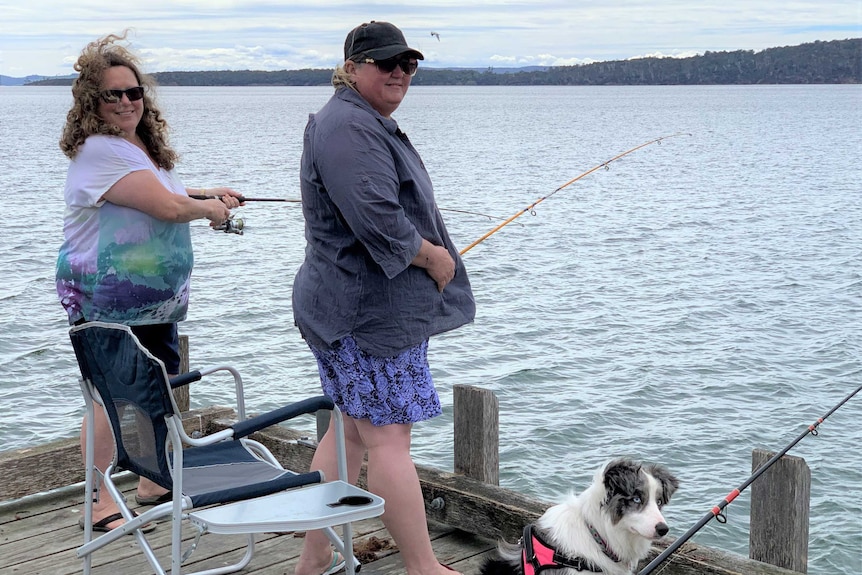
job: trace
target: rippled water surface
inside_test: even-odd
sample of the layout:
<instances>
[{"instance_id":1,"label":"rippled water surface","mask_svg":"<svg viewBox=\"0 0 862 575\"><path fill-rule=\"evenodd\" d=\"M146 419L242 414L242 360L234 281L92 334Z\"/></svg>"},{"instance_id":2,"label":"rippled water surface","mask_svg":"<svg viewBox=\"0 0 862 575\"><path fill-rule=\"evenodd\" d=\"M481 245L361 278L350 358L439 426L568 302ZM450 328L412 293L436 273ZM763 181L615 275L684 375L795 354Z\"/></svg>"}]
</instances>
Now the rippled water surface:
<instances>
[{"instance_id":1,"label":"rippled water surface","mask_svg":"<svg viewBox=\"0 0 862 575\"><path fill-rule=\"evenodd\" d=\"M452 469L452 384L492 388L501 403L501 484L549 500L586 486L597 466L621 454L663 463L678 474L683 485L666 512L674 535L682 534L750 475L753 448L780 450L862 383L862 185L862 86L713 86L709 87L414 87L395 116L424 158L454 240L465 247L500 222L458 210L508 218L589 169L657 136L687 133L641 149L569 185L465 254L478 305L476 323L431 340L431 364L444 406L444 415L416 427L414 452L419 463ZM83 408L65 317L53 291L54 260L61 241L62 191L67 162L56 145L70 99L68 88L2 87L0 91L0 179L6 192L0 253L4 279L0 287L0 444L6 450L77 435ZM318 391L315 363L293 324L288 294L303 254L302 217L297 202L250 204L239 211L247 226L243 237L212 232L203 222L192 223L196 260L190 316L180 330L190 336L192 365L229 362L241 369L246 380L249 406L260 411ZM184 183L197 188L228 184L249 196L298 199L298 169L304 123L331 95L329 87L310 88L163 88L159 97L172 128ZM809 571L814 575L862 574L862 393L829 416L816 437L806 437L789 454L804 458L813 471ZM746 491L727 508L729 523L710 522L694 541L747 555L749 502ZM193 404L230 402L227 380L193 389Z\"/></svg>"}]
</instances>

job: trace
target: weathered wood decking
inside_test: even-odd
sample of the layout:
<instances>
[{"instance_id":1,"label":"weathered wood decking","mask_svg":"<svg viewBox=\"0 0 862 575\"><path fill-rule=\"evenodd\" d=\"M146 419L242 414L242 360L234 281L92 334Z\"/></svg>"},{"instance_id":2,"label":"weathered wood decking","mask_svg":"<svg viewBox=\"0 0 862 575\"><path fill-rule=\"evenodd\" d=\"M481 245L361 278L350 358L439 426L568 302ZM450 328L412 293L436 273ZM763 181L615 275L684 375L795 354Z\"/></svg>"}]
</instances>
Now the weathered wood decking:
<instances>
[{"instance_id":1,"label":"weathered wood decking","mask_svg":"<svg viewBox=\"0 0 862 575\"><path fill-rule=\"evenodd\" d=\"M81 573L83 563L76 557L75 550L82 542L82 530L78 527L84 487L77 485L48 494L24 499L17 505L0 508L0 573L22 575L71 575ZM379 519L354 523L356 555L365 563L361 571L362 575L387 575L403 572L398 553ZM291 575L302 544L301 534L287 533L267 533L256 536L255 554L251 564L241 573L251 575ZM433 522L431 528L434 548L439 559L466 573L474 572L483 555L493 548L494 543ZM138 549L134 537L128 535L123 542L113 544L94 554L93 575L138 574L143 575L154 572ZM190 571L217 566L225 562L238 560L242 556L246 536L222 536L205 534L184 568ZM170 526L163 525L148 536L163 564L169 565ZM185 531L184 549L193 541L195 530L189 526ZM126 484L130 491L134 483L130 477Z\"/></svg>"},{"instance_id":2,"label":"weathered wood decking","mask_svg":"<svg viewBox=\"0 0 862 575\"><path fill-rule=\"evenodd\" d=\"M0 505L0 575L66 575L81 572L82 564L74 552L84 539L78 524L83 497L83 484L56 488L84 478L77 441L66 441L50 446L0 453L0 500L13 500ZM476 573L483 557L492 552L498 537L516 540L524 524L535 520L549 504L461 475L419 466L419 471L434 548L438 559L467 575ZM749 560L741 556L686 543L658 570L663 575L791 575L795 572ZM405 573L396 548L379 519L354 523L354 547L363 564L362 575L391 575ZM254 558L242 574L269 575L291 574L302 542L296 534L269 533L258 536ZM308 469L314 448L312 442L296 441L303 434L277 426L253 437L265 444L288 469ZM116 543L94 554L94 574L146 574L154 572L137 549L133 536L126 541ZM184 569L195 570L237 560L245 538L205 535ZM210 433L231 424L230 410L218 408L185 414L188 428ZM149 535L167 559L169 529L163 528ZM664 549L663 545L656 546L646 562ZM188 528L187 539L191 541L195 530ZM38 495L20 496L55 489Z\"/></svg>"}]
</instances>

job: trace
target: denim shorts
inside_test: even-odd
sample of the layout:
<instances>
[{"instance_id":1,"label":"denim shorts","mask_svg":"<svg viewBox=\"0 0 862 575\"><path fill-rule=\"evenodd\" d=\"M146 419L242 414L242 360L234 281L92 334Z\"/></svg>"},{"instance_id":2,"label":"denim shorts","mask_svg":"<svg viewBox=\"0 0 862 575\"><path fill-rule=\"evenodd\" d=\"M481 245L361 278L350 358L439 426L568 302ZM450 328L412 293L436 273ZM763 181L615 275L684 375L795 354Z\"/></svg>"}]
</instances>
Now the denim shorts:
<instances>
[{"instance_id":1,"label":"denim shorts","mask_svg":"<svg viewBox=\"0 0 862 575\"><path fill-rule=\"evenodd\" d=\"M348 336L337 342L330 349L324 350L308 344L317 360L323 392L330 397L344 414L354 419L369 419L374 426L393 424L410 424L433 418L441 414L442 410L438 395L434 386L427 359L428 340L393 357L381 357L368 354L360 349L353 338Z\"/></svg>"}]
</instances>

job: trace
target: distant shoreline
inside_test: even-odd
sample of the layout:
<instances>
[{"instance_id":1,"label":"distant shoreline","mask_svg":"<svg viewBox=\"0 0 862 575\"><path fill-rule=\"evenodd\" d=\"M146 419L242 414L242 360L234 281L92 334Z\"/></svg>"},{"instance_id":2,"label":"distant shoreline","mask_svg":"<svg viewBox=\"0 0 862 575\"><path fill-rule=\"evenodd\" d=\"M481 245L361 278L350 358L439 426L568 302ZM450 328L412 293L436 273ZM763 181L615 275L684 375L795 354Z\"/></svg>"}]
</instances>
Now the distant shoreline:
<instances>
[{"instance_id":1,"label":"distant shoreline","mask_svg":"<svg viewBox=\"0 0 862 575\"><path fill-rule=\"evenodd\" d=\"M469 68L422 68L413 81L413 85L638 85L825 84L862 84L862 38L820 41L787 47L771 48L757 52L746 50L727 52L711 52L687 58L657 57L591 63L573 66L475 69ZM151 74L160 86L318 86L330 84L333 69L305 69L301 70L262 71L243 70L158 72ZM73 84L74 76L44 78L37 76L22 78L0 76L0 85L47 86Z\"/></svg>"}]
</instances>

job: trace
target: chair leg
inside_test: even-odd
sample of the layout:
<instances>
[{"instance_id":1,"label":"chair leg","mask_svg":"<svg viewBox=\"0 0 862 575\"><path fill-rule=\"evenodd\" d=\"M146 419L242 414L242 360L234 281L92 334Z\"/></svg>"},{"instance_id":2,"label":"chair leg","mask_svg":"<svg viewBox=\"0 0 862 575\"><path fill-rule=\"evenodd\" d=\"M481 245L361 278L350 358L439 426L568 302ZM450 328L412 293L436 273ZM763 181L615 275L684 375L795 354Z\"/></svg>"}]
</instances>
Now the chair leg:
<instances>
[{"instance_id":1,"label":"chair leg","mask_svg":"<svg viewBox=\"0 0 862 575\"><path fill-rule=\"evenodd\" d=\"M323 530L335 549L342 554L345 559L345 571L346 575L354 575L361 565L353 553L352 534L352 526L350 523L342 524L342 535L340 538L332 527L325 527Z\"/></svg>"},{"instance_id":2,"label":"chair leg","mask_svg":"<svg viewBox=\"0 0 862 575\"><path fill-rule=\"evenodd\" d=\"M85 453L85 484L84 507L84 543L87 544L92 540L92 521L94 497L96 497L94 451L93 424L93 410L92 406L88 404L88 414L86 428ZM83 575L90 575L92 564L92 553L87 553L83 558Z\"/></svg>"},{"instance_id":3,"label":"chair leg","mask_svg":"<svg viewBox=\"0 0 862 575\"><path fill-rule=\"evenodd\" d=\"M254 552L254 534L248 534L248 542L245 554L242 559L236 563L231 565L193 572L186 575L224 575L230 573L234 573L243 569L250 563ZM172 575L180 575L179 571L176 573L172 573Z\"/></svg>"}]
</instances>

